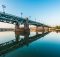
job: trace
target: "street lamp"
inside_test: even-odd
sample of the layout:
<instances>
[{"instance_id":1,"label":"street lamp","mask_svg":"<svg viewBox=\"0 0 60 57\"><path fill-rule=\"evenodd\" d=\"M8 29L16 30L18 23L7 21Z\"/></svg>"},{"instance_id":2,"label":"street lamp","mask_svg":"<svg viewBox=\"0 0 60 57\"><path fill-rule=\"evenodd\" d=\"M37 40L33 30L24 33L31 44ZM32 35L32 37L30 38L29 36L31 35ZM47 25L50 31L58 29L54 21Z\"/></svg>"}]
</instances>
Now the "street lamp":
<instances>
[{"instance_id":1,"label":"street lamp","mask_svg":"<svg viewBox=\"0 0 60 57\"><path fill-rule=\"evenodd\" d=\"M21 11L21 19L23 14Z\"/></svg>"},{"instance_id":2,"label":"street lamp","mask_svg":"<svg viewBox=\"0 0 60 57\"><path fill-rule=\"evenodd\" d=\"M6 6L4 5L2 5L3 11L4 15L5 14L5 10Z\"/></svg>"},{"instance_id":3,"label":"street lamp","mask_svg":"<svg viewBox=\"0 0 60 57\"><path fill-rule=\"evenodd\" d=\"M31 16L29 16L29 19L31 19ZM31 25L30 24L30 26L31 26Z\"/></svg>"}]
</instances>

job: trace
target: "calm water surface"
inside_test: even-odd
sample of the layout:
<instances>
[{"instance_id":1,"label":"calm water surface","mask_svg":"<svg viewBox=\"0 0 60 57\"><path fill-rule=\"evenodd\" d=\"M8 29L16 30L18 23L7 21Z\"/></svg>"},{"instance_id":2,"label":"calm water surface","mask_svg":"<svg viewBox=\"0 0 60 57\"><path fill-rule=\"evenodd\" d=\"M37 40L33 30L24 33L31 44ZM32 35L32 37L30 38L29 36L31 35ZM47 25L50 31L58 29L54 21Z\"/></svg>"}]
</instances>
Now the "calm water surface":
<instances>
[{"instance_id":1,"label":"calm water surface","mask_svg":"<svg viewBox=\"0 0 60 57\"><path fill-rule=\"evenodd\" d=\"M52 32L48 33L50 34L45 35L45 36L38 39L32 42L27 45L25 45L22 47L16 49L5 54L1 56L0 57L60 57L60 33ZM8 32L10 31L6 32L0 32L0 43L2 43L15 39L15 33L13 32ZM29 37L37 34L33 32L29 35ZM20 38L24 38L24 36L19 36Z\"/></svg>"}]
</instances>

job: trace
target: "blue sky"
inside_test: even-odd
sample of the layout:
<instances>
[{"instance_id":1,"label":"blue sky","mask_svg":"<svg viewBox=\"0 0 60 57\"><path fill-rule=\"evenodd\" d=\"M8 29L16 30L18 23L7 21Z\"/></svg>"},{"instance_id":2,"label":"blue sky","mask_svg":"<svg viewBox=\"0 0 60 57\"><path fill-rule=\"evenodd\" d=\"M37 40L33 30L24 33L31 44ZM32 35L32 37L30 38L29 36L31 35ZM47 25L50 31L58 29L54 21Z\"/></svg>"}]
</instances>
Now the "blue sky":
<instances>
[{"instance_id":1,"label":"blue sky","mask_svg":"<svg viewBox=\"0 0 60 57\"><path fill-rule=\"evenodd\" d=\"M2 11L2 5L1 7L2 4L6 6L5 12L6 11L8 13L19 16L21 16L20 13L23 12L23 17L27 17L31 16L30 20L34 20L34 22L36 17L36 21L39 22L49 25L53 26L58 25L60 25L60 0L0 0L0 11ZM5 25L8 26L8 24ZM2 22L1 24L3 25ZM13 26L12 24L11 27Z\"/></svg>"}]
</instances>

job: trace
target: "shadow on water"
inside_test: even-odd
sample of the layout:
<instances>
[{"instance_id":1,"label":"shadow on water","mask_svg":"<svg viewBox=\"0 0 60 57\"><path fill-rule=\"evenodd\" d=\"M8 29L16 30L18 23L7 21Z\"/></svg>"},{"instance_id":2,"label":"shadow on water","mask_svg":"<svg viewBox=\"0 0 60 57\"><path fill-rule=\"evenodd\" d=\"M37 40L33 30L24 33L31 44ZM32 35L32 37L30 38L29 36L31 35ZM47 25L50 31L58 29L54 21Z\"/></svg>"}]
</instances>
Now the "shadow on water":
<instances>
[{"instance_id":1,"label":"shadow on water","mask_svg":"<svg viewBox=\"0 0 60 57\"><path fill-rule=\"evenodd\" d=\"M40 34L37 34L31 37L29 37L30 33L23 33L19 34L18 32L16 33L15 31L15 37L16 39L10 41L0 44L0 55L6 54L7 53L16 49L24 46L27 45L27 46L32 42L42 37L43 37L49 33L49 32L44 33ZM24 38L23 39L19 37L21 36L19 35L24 35Z\"/></svg>"}]
</instances>

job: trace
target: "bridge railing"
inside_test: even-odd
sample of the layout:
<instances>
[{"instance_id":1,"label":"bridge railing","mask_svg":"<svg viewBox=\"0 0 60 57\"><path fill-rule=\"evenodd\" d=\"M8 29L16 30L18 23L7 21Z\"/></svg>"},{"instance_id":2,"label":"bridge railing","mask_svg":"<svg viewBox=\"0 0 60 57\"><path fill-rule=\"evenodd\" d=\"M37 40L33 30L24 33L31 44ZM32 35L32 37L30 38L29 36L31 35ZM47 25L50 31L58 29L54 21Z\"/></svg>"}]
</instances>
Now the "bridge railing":
<instances>
[{"instance_id":1,"label":"bridge railing","mask_svg":"<svg viewBox=\"0 0 60 57\"><path fill-rule=\"evenodd\" d=\"M26 18L24 18L17 16L11 14L5 13L5 14L2 12L0 12L0 20L2 17L2 19L10 21L19 21L17 22L21 23L21 20L23 24L25 20L26 22ZM47 25L34 21L28 19L29 24L35 25L38 26L44 25L42 26L47 26Z\"/></svg>"}]
</instances>

